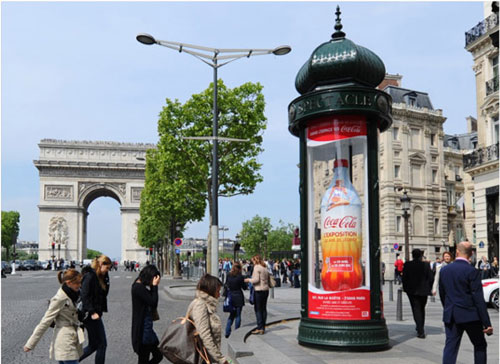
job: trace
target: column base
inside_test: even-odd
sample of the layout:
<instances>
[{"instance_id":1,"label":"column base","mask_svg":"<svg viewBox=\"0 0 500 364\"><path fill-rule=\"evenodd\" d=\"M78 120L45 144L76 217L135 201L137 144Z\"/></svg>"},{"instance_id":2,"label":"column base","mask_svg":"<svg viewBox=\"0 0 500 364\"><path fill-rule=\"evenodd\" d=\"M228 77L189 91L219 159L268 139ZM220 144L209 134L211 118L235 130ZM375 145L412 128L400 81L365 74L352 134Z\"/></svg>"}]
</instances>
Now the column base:
<instances>
[{"instance_id":1,"label":"column base","mask_svg":"<svg viewBox=\"0 0 500 364\"><path fill-rule=\"evenodd\" d=\"M385 320L349 321L327 321L302 318L299 325L298 338L299 345L318 347L323 349L345 351L380 351L389 349L389 342L388 331Z\"/></svg>"}]
</instances>

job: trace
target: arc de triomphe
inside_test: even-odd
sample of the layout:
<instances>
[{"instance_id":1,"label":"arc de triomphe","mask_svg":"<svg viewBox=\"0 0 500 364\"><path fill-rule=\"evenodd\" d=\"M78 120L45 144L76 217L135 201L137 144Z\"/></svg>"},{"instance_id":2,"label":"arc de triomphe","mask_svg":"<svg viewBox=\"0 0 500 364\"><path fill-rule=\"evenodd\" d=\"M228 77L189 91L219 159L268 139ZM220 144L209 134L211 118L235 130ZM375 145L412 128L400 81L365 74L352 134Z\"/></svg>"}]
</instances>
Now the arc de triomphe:
<instances>
[{"instance_id":1,"label":"arc de triomphe","mask_svg":"<svg viewBox=\"0 0 500 364\"><path fill-rule=\"evenodd\" d=\"M146 150L156 148L155 144L143 144L108 142L70 141L44 139L39 143L40 157L33 162L39 171L40 179L39 227L39 260L50 260L52 256L52 243L55 243L54 256L69 260L81 261L86 258L87 242L87 226L88 206L96 199L103 196L113 197L121 205L121 260L147 261L146 250L137 244L137 222L139 218L140 195L144 186Z\"/></svg>"}]
</instances>

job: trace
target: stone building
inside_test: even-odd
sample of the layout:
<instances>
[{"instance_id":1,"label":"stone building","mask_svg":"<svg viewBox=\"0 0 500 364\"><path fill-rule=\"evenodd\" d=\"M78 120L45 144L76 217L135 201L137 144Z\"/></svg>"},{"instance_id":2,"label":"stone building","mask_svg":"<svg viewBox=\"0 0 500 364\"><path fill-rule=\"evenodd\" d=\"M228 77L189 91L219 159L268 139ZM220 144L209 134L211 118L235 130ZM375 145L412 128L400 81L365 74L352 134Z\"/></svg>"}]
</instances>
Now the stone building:
<instances>
[{"instance_id":1,"label":"stone building","mask_svg":"<svg viewBox=\"0 0 500 364\"><path fill-rule=\"evenodd\" d=\"M499 120L498 73L498 2L485 2L485 19L465 33L465 48L473 57L473 70L475 74L476 82L477 136L477 146L473 152L464 155L463 162L465 172L469 174L474 182L475 230L475 246L478 256L488 256L491 261L493 256L498 256L499 242L498 228L499 224L498 198L499 188Z\"/></svg>"}]
</instances>

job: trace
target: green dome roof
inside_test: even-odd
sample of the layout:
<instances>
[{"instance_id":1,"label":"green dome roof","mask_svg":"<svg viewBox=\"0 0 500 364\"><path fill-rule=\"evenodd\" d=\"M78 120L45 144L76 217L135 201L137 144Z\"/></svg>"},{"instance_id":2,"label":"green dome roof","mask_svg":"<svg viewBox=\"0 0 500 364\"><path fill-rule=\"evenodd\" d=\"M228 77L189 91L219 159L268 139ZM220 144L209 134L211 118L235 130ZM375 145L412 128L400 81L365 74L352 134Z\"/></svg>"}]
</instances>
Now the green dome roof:
<instances>
[{"instance_id":1,"label":"green dome roof","mask_svg":"<svg viewBox=\"0 0 500 364\"><path fill-rule=\"evenodd\" d=\"M332 34L332 39L322 44L314 50L308 61L303 65L297 74L295 84L297 91L301 94L309 92L317 88L324 88L333 87L337 84L355 84L373 87L378 86L383 80L385 76L385 67L381 59L374 53L368 49L358 45L350 40L345 38L345 33L341 31L342 27L340 20L340 11L338 5L336 13L337 16L335 28L336 32Z\"/></svg>"}]
</instances>

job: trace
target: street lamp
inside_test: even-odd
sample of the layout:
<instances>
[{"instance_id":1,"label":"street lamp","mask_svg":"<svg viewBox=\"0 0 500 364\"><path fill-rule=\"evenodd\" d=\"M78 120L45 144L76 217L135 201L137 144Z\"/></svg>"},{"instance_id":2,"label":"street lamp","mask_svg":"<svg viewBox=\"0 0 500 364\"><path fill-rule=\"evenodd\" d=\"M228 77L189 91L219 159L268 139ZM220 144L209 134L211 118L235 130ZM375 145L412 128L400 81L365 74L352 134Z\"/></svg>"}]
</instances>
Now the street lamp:
<instances>
[{"instance_id":1,"label":"street lamp","mask_svg":"<svg viewBox=\"0 0 500 364\"><path fill-rule=\"evenodd\" d=\"M216 277L218 274L218 157L217 152L219 140L234 141L245 141L232 138L222 138L218 137L217 81L217 69L233 61L243 58L252 56L273 54L279 56L288 54L291 50L291 47L286 45L277 47L273 49L220 49L178 42L159 40L150 35L145 33L137 34L136 40L141 43L147 45L157 44L174 50L192 55L206 64L213 68L214 89L213 106L213 137L197 137L197 139L213 140L212 181L212 214L211 237L211 246L208 246L210 257L210 273ZM219 64L219 60L225 61Z\"/></svg>"},{"instance_id":2,"label":"street lamp","mask_svg":"<svg viewBox=\"0 0 500 364\"><path fill-rule=\"evenodd\" d=\"M229 230L229 228L225 226L220 226L219 231L222 231L222 248L221 252L223 255L224 251L224 240L225 242L224 236L224 232Z\"/></svg>"},{"instance_id":3,"label":"street lamp","mask_svg":"<svg viewBox=\"0 0 500 364\"><path fill-rule=\"evenodd\" d=\"M404 229L405 241L405 262L409 261L410 254L409 249L409 234L408 227L410 212L409 214L411 198L407 195L407 190L403 191L403 197L400 197L401 205L402 205L403 215L405 225Z\"/></svg>"},{"instance_id":4,"label":"street lamp","mask_svg":"<svg viewBox=\"0 0 500 364\"><path fill-rule=\"evenodd\" d=\"M267 227L265 229L264 227L265 244L264 255L264 259L267 259L268 241L268 235L269 231Z\"/></svg>"}]
</instances>

